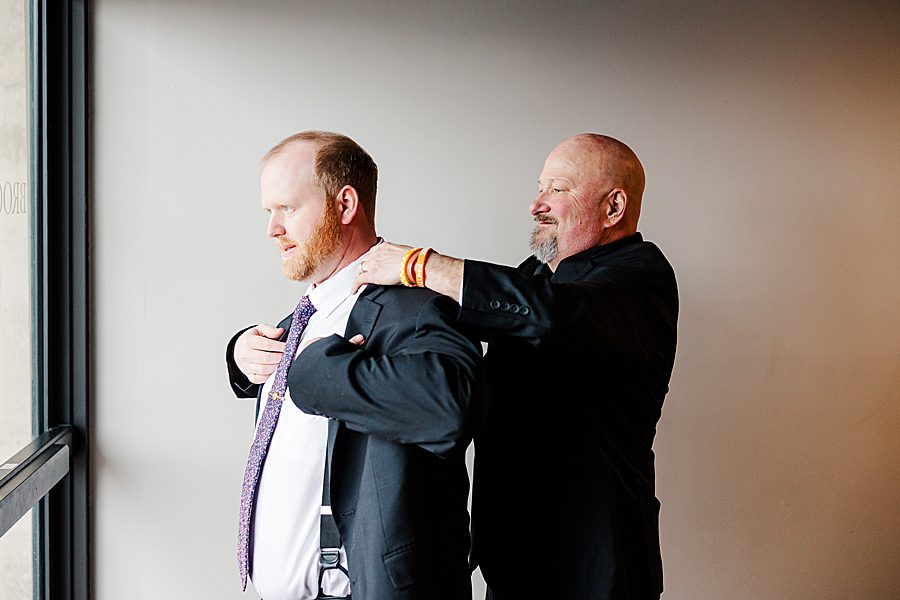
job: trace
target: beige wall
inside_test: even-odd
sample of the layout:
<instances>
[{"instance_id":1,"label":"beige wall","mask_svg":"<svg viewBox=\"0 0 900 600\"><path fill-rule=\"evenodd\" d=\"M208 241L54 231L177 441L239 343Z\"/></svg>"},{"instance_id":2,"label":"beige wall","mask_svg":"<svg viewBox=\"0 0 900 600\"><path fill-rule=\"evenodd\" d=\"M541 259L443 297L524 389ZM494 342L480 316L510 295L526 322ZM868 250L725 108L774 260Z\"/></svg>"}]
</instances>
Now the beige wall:
<instances>
[{"instance_id":1,"label":"beige wall","mask_svg":"<svg viewBox=\"0 0 900 600\"><path fill-rule=\"evenodd\" d=\"M649 177L641 230L665 250L678 274L682 301L679 354L656 445L667 600L866 599L900 597L900 174L900 9L892 2L728 5L638 2L481 4L240 2L153 2L97 0L93 8L92 188L94 304L95 578L96 598L242 598L234 568L234 531L241 474L251 435L252 405L232 400L223 375L223 345L233 330L257 320L275 320L290 310L299 288L282 280L257 202L257 160L270 144L298 129L319 128L346 132L370 150L382 170L378 229L396 241L427 243L449 253L513 264L527 253L528 207L543 159L556 142L579 131L603 131L629 142L644 161Z\"/></svg>"}]
</instances>

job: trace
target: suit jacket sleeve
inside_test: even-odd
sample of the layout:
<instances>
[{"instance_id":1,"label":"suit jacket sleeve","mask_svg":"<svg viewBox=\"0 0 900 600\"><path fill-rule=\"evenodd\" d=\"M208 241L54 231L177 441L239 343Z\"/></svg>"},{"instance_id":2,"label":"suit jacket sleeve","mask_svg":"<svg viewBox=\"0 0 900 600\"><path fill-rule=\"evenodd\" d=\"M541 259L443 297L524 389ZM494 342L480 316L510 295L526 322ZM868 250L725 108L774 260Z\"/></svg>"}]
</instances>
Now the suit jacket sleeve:
<instances>
[{"instance_id":1,"label":"suit jacket sleeve","mask_svg":"<svg viewBox=\"0 0 900 600\"><path fill-rule=\"evenodd\" d=\"M638 360L644 360L657 353L660 333L674 327L670 302L674 293L674 277L668 265L616 265L591 268L576 281L555 283L549 275L533 274L535 261L525 261L530 268L515 268L468 260L465 264L462 305L459 314L460 322L476 330L484 340L490 341L498 336L510 336L534 345L547 347L580 345L586 348L602 348L607 352Z\"/></svg>"},{"instance_id":2,"label":"suit jacket sleeve","mask_svg":"<svg viewBox=\"0 0 900 600\"><path fill-rule=\"evenodd\" d=\"M479 381L481 357L480 345L460 332L455 323L456 304L444 297L434 296L420 306L417 316L385 323L380 321L362 349L336 334L318 341L303 350L289 372L288 381L293 402L303 411L339 419L350 429L399 443L416 444L440 456L445 456L464 449L470 440L481 402Z\"/></svg>"},{"instance_id":3,"label":"suit jacket sleeve","mask_svg":"<svg viewBox=\"0 0 900 600\"><path fill-rule=\"evenodd\" d=\"M239 336L254 326L250 326L239 331L232 337L227 346L226 351L226 363L228 374L229 382L233 391L238 398L253 398L257 397L261 385L252 383L238 368L234 359L234 350L236 342Z\"/></svg>"}]
</instances>

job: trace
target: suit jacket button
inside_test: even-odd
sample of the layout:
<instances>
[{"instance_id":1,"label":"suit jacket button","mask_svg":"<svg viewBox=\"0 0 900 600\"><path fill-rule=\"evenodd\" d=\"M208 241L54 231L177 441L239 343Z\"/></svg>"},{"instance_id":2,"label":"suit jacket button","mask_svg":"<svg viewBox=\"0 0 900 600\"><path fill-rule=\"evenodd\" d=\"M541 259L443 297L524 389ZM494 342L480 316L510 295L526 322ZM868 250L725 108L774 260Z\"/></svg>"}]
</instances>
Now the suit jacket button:
<instances>
[{"instance_id":1,"label":"suit jacket button","mask_svg":"<svg viewBox=\"0 0 900 600\"><path fill-rule=\"evenodd\" d=\"M504 311L509 311L510 307L510 304L507 302L503 302L500 307L501 310Z\"/></svg>"},{"instance_id":2,"label":"suit jacket button","mask_svg":"<svg viewBox=\"0 0 900 600\"><path fill-rule=\"evenodd\" d=\"M521 311L519 305L515 304L511 304L510 307L510 311L515 314L517 314Z\"/></svg>"},{"instance_id":3,"label":"suit jacket button","mask_svg":"<svg viewBox=\"0 0 900 600\"><path fill-rule=\"evenodd\" d=\"M522 306L520 310L520 314L525 315L529 314L530 310L529 307L525 306Z\"/></svg>"},{"instance_id":4,"label":"suit jacket button","mask_svg":"<svg viewBox=\"0 0 900 600\"><path fill-rule=\"evenodd\" d=\"M493 309L498 309L500 306L500 302L497 300L492 300L490 303L490 307Z\"/></svg>"}]
</instances>

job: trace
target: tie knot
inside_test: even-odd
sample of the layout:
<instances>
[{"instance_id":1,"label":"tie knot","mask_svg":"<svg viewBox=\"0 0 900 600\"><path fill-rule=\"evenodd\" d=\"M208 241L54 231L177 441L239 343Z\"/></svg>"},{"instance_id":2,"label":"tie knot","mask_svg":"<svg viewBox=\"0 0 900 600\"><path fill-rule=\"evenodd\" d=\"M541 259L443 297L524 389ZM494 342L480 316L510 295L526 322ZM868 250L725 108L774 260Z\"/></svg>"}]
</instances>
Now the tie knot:
<instances>
[{"instance_id":1,"label":"tie knot","mask_svg":"<svg viewBox=\"0 0 900 600\"><path fill-rule=\"evenodd\" d=\"M313 304L308 295L304 295L299 302L297 306L296 311L297 316L310 316L316 312L316 308Z\"/></svg>"}]
</instances>

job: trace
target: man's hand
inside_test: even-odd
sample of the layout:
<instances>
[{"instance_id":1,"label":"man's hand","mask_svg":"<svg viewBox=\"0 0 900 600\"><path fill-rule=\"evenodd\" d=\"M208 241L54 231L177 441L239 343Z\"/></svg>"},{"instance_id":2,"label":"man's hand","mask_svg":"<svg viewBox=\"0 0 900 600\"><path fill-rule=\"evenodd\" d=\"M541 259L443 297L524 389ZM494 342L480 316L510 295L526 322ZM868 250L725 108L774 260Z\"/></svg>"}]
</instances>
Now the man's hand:
<instances>
[{"instance_id":1,"label":"man's hand","mask_svg":"<svg viewBox=\"0 0 900 600\"><path fill-rule=\"evenodd\" d=\"M283 333L285 329L267 324L260 324L249 329L239 336L234 347L234 357L236 365L253 384L263 384L275 370L284 352L285 343L277 340Z\"/></svg>"},{"instance_id":2,"label":"man's hand","mask_svg":"<svg viewBox=\"0 0 900 600\"><path fill-rule=\"evenodd\" d=\"M400 267L406 253L411 247L383 241L364 254L360 262L360 266L352 287L353 294L364 284L397 285L401 284ZM428 256L425 264L424 281L425 286L432 290L449 297L458 303L461 303L461 290L464 273L464 260L440 254L433 251Z\"/></svg>"},{"instance_id":3,"label":"man's hand","mask_svg":"<svg viewBox=\"0 0 900 600\"><path fill-rule=\"evenodd\" d=\"M412 247L382 241L367 252L360 262L360 269L353 283L352 290L354 294L364 284L397 285L401 283L400 276L400 265L405 254Z\"/></svg>"}]
</instances>

